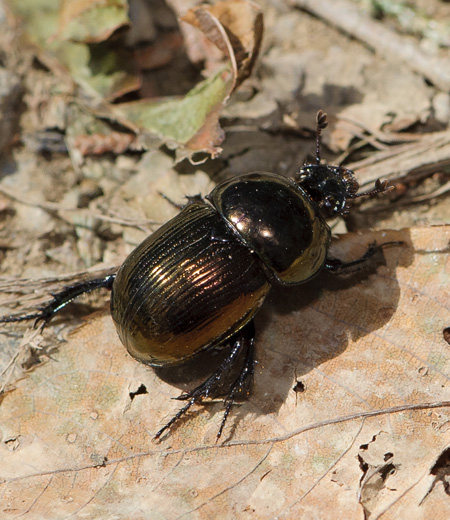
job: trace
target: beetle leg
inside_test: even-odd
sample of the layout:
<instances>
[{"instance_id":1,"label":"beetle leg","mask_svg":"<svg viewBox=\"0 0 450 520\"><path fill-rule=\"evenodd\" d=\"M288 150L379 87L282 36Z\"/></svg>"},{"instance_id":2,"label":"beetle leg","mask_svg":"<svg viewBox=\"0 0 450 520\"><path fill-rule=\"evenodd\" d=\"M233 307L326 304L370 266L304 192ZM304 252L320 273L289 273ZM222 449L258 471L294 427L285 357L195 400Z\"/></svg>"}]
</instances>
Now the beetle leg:
<instances>
[{"instance_id":1,"label":"beetle leg","mask_svg":"<svg viewBox=\"0 0 450 520\"><path fill-rule=\"evenodd\" d=\"M357 259L349 262L345 262L339 259L333 258L327 258L324 269L334 274L343 274L357 271L360 266L368 261L376 254L382 251L384 247L395 245L403 245L405 242L397 241L392 241L390 242L386 242L382 244L378 244L374 243L370 244L364 255Z\"/></svg>"},{"instance_id":2,"label":"beetle leg","mask_svg":"<svg viewBox=\"0 0 450 520\"><path fill-rule=\"evenodd\" d=\"M216 440L220 438L229 413L234 402L234 396L244 388L244 384L252 377L254 369L254 354L255 330L252 320L234 336L235 341L231 352L228 357L224 360L216 371L208 379L188 393L180 395L177 399L188 401L184 407L180 409L174 417L155 434L154 438L157 439L176 422L197 402L210 396L211 392L219 382L220 383L225 372L231 368L237 359L239 354L245 349L245 360L238 376L231 386L225 399L225 410Z\"/></svg>"},{"instance_id":3,"label":"beetle leg","mask_svg":"<svg viewBox=\"0 0 450 520\"><path fill-rule=\"evenodd\" d=\"M179 204L175 202L164 193L159 191L159 195L163 198L174 207L179 210L181 211L182 210L187 206L196 202L203 202L203 197L199 194L198 194L191 196L186 196L184 197L188 200L187 204Z\"/></svg>"},{"instance_id":4,"label":"beetle leg","mask_svg":"<svg viewBox=\"0 0 450 520\"><path fill-rule=\"evenodd\" d=\"M227 419L232 406L234 403L234 397L237 392L242 392L247 381L251 381L254 373L254 344L255 340L254 335L254 325L253 327L253 336L246 339L247 349L244 362L239 375L231 387L229 393L224 401L225 409L219 430L217 434L216 441L217 442L221 436Z\"/></svg>"},{"instance_id":5,"label":"beetle leg","mask_svg":"<svg viewBox=\"0 0 450 520\"><path fill-rule=\"evenodd\" d=\"M22 315L0 317L0 323L6 323L26 321L31 320L35 320L35 327L39 321L43 321L45 325L52 319L54 315L72 301L83 294L85 294L97 289L102 288L111 289L115 278L115 274L104 277L80 282L66 287L59 292L52 294L53 299L47 304L39 308L36 313Z\"/></svg>"}]
</instances>

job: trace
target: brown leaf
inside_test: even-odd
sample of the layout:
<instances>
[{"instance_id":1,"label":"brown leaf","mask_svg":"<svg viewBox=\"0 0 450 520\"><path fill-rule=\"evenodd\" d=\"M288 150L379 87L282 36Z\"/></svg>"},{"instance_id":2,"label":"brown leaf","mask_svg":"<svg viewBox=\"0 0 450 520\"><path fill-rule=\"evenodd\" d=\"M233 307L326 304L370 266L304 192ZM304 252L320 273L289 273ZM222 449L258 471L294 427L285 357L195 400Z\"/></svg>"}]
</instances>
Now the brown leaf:
<instances>
[{"instance_id":1,"label":"brown leaf","mask_svg":"<svg viewBox=\"0 0 450 520\"><path fill-rule=\"evenodd\" d=\"M235 88L250 75L260 50L263 32L263 18L260 6L248 0L225 0L212 5L201 5L188 11L182 20L200 29L211 42L231 61L236 77Z\"/></svg>"},{"instance_id":2,"label":"brown leaf","mask_svg":"<svg viewBox=\"0 0 450 520\"><path fill-rule=\"evenodd\" d=\"M201 405L158 445L151 438L181 405L172 399L193 382L158 373L130 358L119 341L108 313L87 317L85 325L69 336L54 358L17 383L16 391L5 395L0 410L3 449L1 476L3 518L13 518L25 512L35 517L96 516L134 517L137 511L152 511L152 515L173 518L185 515L201 519L214 517L233 518L251 510L256 518L302 518L320 509L323 518L362 518L357 503L358 490L366 472L357 455L379 475L378 493L371 493L370 510L375 517L383 512L383 518L432 517L437 509L445 519L450 513L449 499L438 482L423 501L430 484L430 470L449 443L450 411L439 402L450 397L448 388L450 353L441 333L449 321L448 248L449 226L343 236L334 244L333 255L349 259L359 256L371 241L404 240L408 245L385 248L386 265L374 265L370 275L359 273L346 280L322 277L306 285L275 292L257 318L257 363L253 390L249 400L234 409L224 436L228 444L216 445L214 440L223 410L221 403ZM383 474L386 453L393 461L395 472ZM303 383L305 390L299 394L291 390L297 380Z\"/></svg>"}]
</instances>

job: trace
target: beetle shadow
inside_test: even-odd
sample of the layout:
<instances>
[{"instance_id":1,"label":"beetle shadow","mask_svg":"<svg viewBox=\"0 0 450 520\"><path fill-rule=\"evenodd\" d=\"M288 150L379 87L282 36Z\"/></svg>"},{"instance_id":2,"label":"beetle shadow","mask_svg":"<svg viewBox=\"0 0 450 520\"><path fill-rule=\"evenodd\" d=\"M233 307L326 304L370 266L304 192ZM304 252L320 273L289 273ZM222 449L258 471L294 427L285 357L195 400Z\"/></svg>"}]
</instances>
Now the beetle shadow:
<instances>
[{"instance_id":1,"label":"beetle shadow","mask_svg":"<svg viewBox=\"0 0 450 520\"><path fill-rule=\"evenodd\" d=\"M412 262L412 250L406 248L404 244L378 254L362 269L350 275L343 276L322 272L314 279L300 286L275 288L268 298L266 304L257 317L256 324L260 339L257 343L256 358L262 367L256 371L254 390L250 398L254 414L276 414L291 391L305 397L310 390L301 379L311 371L330 360L337 357L345 351L350 341L357 341L371 334L386 325L395 313L400 296L400 288L395 273L397 266L405 267ZM387 266L388 270L380 271L381 266Z\"/></svg>"},{"instance_id":2,"label":"beetle shadow","mask_svg":"<svg viewBox=\"0 0 450 520\"><path fill-rule=\"evenodd\" d=\"M289 287L273 287L255 320L256 331L255 374L248 401L234 408L228 422L232 432L240 421L249 413L259 415L276 414L285 401L291 391L298 392L303 396L314 389L305 388L301 380L306 374L345 351L350 340L355 341L383 327L390 319L396 310L401 290L395 276L395 268L400 265L409 265L411 258L402 249L401 253L393 254L389 250L389 263L381 251L364 269L344 277L325 273L302 285ZM185 392L191 390L204 381L214 372L230 352L230 345L201 352L180 366L154 368L159 378ZM356 313L356 321L341 319L335 315L341 311L340 300L346 299L348 308L354 307L355 297L359 309L373 308L376 300L377 312ZM228 381L239 371L241 363L236 362L228 377L222 382L223 392L217 392L217 397L226 393ZM389 266L391 272L386 277L376 272L384 264ZM196 408L194 413L202 413L202 408ZM220 412L220 408L215 408L214 412ZM333 331L328 336L326 331Z\"/></svg>"},{"instance_id":3,"label":"beetle shadow","mask_svg":"<svg viewBox=\"0 0 450 520\"><path fill-rule=\"evenodd\" d=\"M190 391L198 385L205 381L221 364L231 352L232 344L226 344L216 348L203 350L181 364L162 367L152 367L159 378L171 385L175 386L184 392Z\"/></svg>"}]
</instances>

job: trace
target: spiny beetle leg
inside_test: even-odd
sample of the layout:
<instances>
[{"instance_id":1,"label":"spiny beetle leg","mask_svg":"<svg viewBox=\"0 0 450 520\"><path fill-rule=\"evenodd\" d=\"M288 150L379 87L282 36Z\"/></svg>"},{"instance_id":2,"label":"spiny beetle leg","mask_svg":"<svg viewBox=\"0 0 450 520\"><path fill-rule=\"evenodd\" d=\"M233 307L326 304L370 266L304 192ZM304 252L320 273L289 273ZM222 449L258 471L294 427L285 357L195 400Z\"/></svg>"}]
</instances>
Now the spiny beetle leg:
<instances>
[{"instance_id":1,"label":"spiny beetle leg","mask_svg":"<svg viewBox=\"0 0 450 520\"><path fill-rule=\"evenodd\" d=\"M235 395L244 389L246 383L252 378L254 371L254 355L255 329L253 321L251 321L233 337L234 341L232 351L215 372L211 376L198 386L191 391L181 395L175 399L188 401L185 406L181 408L173 418L155 434L155 439L159 439L164 432L169 429L196 403L205 398L209 397L211 393L221 381L225 373L229 371L233 366L241 352L245 351L245 358L238 377L232 384L224 401L225 406L225 410L216 440L221 437L224 427L234 401Z\"/></svg>"},{"instance_id":2,"label":"spiny beetle leg","mask_svg":"<svg viewBox=\"0 0 450 520\"><path fill-rule=\"evenodd\" d=\"M392 241L381 244L377 244L374 242L370 244L364 255L357 259L349 262L345 262L339 259L333 258L327 258L324 268L329 272L335 274L344 274L356 271L365 263L371 259L375 254L383 250L384 247L404 245L404 242L398 241Z\"/></svg>"},{"instance_id":3,"label":"spiny beetle leg","mask_svg":"<svg viewBox=\"0 0 450 520\"><path fill-rule=\"evenodd\" d=\"M0 323L6 323L26 321L31 320L35 320L35 327L39 321L43 321L45 325L52 319L54 315L62 309L73 300L82 295L93 291L100 288L104 288L111 289L115 278L115 274L104 277L80 282L66 287L59 292L52 294L53 299L47 304L38 309L36 313L21 315L0 317Z\"/></svg>"},{"instance_id":4,"label":"spiny beetle leg","mask_svg":"<svg viewBox=\"0 0 450 520\"><path fill-rule=\"evenodd\" d=\"M229 393L224 401L225 409L219 430L217 434L216 441L217 442L221 436L227 419L234 401L234 397L238 392L242 392L247 386L247 382L251 382L253 377L254 371L254 336L247 339L245 359L239 375L231 387Z\"/></svg>"}]
</instances>

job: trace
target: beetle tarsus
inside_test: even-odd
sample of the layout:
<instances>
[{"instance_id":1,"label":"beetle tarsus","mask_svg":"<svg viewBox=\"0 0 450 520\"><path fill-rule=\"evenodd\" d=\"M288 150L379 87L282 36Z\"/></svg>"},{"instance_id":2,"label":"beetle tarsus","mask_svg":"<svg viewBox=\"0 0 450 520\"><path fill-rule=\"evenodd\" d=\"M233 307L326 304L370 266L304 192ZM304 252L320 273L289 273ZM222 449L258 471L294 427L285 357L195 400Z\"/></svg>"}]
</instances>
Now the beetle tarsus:
<instances>
[{"instance_id":1,"label":"beetle tarsus","mask_svg":"<svg viewBox=\"0 0 450 520\"><path fill-rule=\"evenodd\" d=\"M189 402L182 408L178 411L176 415L155 434L154 439L159 439L163 433L171 428L191 407L194 404L209 396L211 390L218 381L219 383L225 370L234 363L240 350L240 345L236 342L229 356L225 359L217 370L206 380L194 389L175 398L177 400L188 400Z\"/></svg>"},{"instance_id":2,"label":"beetle tarsus","mask_svg":"<svg viewBox=\"0 0 450 520\"><path fill-rule=\"evenodd\" d=\"M379 244L375 242L371 243L365 253L359 258L348 263L336 258L327 258L324 268L329 272L335 274L344 274L356 271L365 263L371 259L375 254L383 250L384 247L404 245L404 242L398 241L392 241Z\"/></svg>"},{"instance_id":3,"label":"beetle tarsus","mask_svg":"<svg viewBox=\"0 0 450 520\"><path fill-rule=\"evenodd\" d=\"M220 383L225 372L231 368L241 352L245 349L245 359L238 377L232 384L224 401L225 409L219 430L216 439L217 442L222 434L227 419L234 402L234 398L237 393L243 389L247 381L251 380L254 370L254 353L255 331L253 321L251 321L234 336L235 341L231 352L214 373L206 380L191 391L181 395L175 399L188 401L184 407L180 409L174 417L155 434L154 438L159 439L164 432L169 429L196 403L208 397L214 392L216 385Z\"/></svg>"},{"instance_id":4,"label":"beetle tarsus","mask_svg":"<svg viewBox=\"0 0 450 520\"><path fill-rule=\"evenodd\" d=\"M115 273L105 277L79 282L75 284L67 286L59 292L51 294L53 298L48 304L41 307L38 312L31 314L12 316L7 316L0 319L0 323L8 323L35 320L34 327L40 322L44 322L44 327L53 317L57 313L73 300L82 295L93 291L100 288L104 288L111 289L115 277Z\"/></svg>"},{"instance_id":5,"label":"beetle tarsus","mask_svg":"<svg viewBox=\"0 0 450 520\"><path fill-rule=\"evenodd\" d=\"M197 399L193 396L188 403L182 408L178 411L176 415L163 427L155 434L154 439L158 440L165 431L170 429L172 425L178 421L191 407L195 403Z\"/></svg>"}]
</instances>

